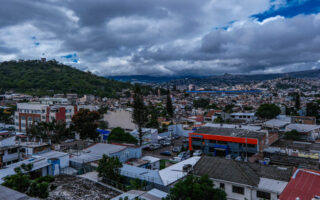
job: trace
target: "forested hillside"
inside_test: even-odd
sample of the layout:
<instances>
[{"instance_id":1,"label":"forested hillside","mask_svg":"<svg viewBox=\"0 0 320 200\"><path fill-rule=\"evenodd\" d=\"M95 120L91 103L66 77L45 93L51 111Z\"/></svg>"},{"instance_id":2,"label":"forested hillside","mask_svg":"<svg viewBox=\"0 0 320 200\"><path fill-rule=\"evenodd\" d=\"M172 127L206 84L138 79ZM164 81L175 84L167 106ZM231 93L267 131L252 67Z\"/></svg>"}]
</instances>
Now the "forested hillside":
<instances>
[{"instance_id":1,"label":"forested hillside","mask_svg":"<svg viewBox=\"0 0 320 200\"><path fill-rule=\"evenodd\" d=\"M121 91L122 89L131 88L131 84L108 79L92 74L89 72L84 72L66 65L53 61L42 62L38 60L31 60L27 61L12 61L0 63L0 93L11 90L28 94L41 96L46 95L52 95L58 93L77 93L81 95L84 94L93 94L98 96L115 97L117 92Z\"/></svg>"}]
</instances>

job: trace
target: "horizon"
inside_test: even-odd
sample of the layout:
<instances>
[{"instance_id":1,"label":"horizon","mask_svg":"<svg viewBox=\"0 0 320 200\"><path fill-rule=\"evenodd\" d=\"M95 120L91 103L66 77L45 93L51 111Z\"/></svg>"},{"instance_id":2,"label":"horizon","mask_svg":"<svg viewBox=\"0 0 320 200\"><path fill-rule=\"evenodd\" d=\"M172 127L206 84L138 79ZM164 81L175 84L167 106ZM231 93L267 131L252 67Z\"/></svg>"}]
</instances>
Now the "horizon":
<instances>
[{"instance_id":1,"label":"horizon","mask_svg":"<svg viewBox=\"0 0 320 200\"><path fill-rule=\"evenodd\" d=\"M274 74L320 69L320 1L304 0L250 0L239 2L228 0L221 2L205 0L198 2L181 0L173 2L166 0L153 2L142 0L137 0L134 4L129 1L67 1L51 0L30 2L19 0L3 1L0 11L0 62L21 59L38 59L45 56L48 60L54 59L64 64L102 76L150 76L154 77L197 76L212 76L227 74L237 75Z\"/></svg>"}]
</instances>

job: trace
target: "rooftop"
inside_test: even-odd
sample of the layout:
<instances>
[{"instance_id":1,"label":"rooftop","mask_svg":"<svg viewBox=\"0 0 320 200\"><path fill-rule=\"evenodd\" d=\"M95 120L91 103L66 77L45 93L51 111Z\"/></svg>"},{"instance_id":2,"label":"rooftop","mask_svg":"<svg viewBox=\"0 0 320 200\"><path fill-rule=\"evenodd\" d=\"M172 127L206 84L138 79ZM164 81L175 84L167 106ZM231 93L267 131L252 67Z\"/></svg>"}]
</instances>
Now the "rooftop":
<instances>
[{"instance_id":1,"label":"rooftop","mask_svg":"<svg viewBox=\"0 0 320 200\"><path fill-rule=\"evenodd\" d=\"M211 127L201 127L197 130L193 132L195 133L208 134L214 135L229 136L233 137L237 137L246 138L244 137L252 138L256 138L260 139L264 137L267 134L264 132L253 131L236 128Z\"/></svg>"},{"instance_id":2,"label":"rooftop","mask_svg":"<svg viewBox=\"0 0 320 200\"><path fill-rule=\"evenodd\" d=\"M297 169L292 178L280 196L280 200L293 199L297 199L297 197L302 200L310 200L316 196L320 196L320 172L310 171L312 170Z\"/></svg>"},{"instance_id":3,"label":"rooftop","mask_svg":"<svg viewBox=\"0 0 320 200\"><path fill-rule=\"evenodd\" d=\"M91 146L82 151L80 155L77 155L69 159L74 162L81 162L79 163L86 162L90 162L98 160L100 160L104 154L108 156L111 154L121 151L127 148L128 147L123 146L110 144L102 143L98 143Z\"/></svg>"},{"instance_id":4,"label":"rooftop","mask_svg":"<svg viewBox=\"0 0 320 200\"><path fill-rule=\"evenodd\" d=\"M281 139L271 145L271 147L278 147L283 148L296 149L306 151L320 151L320 143L302 142L289 140Z\"/></svg>"},{"instance_id":5,"label":"rooftop","mask_svg":"<svg viewBox=\"0 0 320 200\"><path fill-rule=\"evenodd\" d=\"M289 181L293 171L293 167L280 167L261 165L260 164L244 162L215 157L204 156L200 160L194 167L194 173L201 176L207 174L212 178L217 179L254 186L258 186L262 178L280 181L287 182Z\"/></svg>"},{"instance_id":6,"label":"rooftop","mask_svg":"<svg viewBox=\"0 0 320 200\"><path fill-rule=\"evenodd\" d=\"M0 199L3 200L36 200L36 198L34 198L30 197L25 194L19 192L11 189L4 186L0 185Z\"/></svg>"}]
</instances>

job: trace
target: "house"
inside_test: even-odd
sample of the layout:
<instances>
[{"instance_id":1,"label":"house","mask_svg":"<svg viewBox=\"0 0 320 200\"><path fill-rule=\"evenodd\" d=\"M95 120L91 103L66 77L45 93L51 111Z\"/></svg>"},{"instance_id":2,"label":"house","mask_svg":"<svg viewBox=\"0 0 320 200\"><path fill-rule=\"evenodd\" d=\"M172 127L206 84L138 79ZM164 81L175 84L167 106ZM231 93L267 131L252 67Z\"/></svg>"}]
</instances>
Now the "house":
<instances>
[{"instance_id":1,"label":"house","mask_svg":"<svg viewBox=\"0 0 320 200\"><path fill-rule=\"evenodd\" d=\"M316 117L308 116L292 116L291 118L291 122L294 123L307 124L312 125L316 125Z\"/></svg>"},{"instance_id":2,"label":"house","mask_svg":"<svg viewBox=\"0 0 320 200\"><path fill-rule=\"evenodd\" d=\"M16 145L15 138L16 138L15 136L7 135L6 136L2 136L0 139L0 168L21 160L21 146L17 144Z\"/></svg>"},{"instance_id":3,"label":"house","mask_svg":"<svg viewBox=\"0 0 320 200\"><path fill-rule=\"evenodd\" d=\"M216 157L203 156L193 168L193 175L199 176L208 175L213 182L215 188L219 188L225 191L227 195L227 199L242 199L253 200L264 199L277 200L279 195L280 195L287 185L293 172L293 168L287 167L283 167L269 166L252 163L238 161Z\"/></svg>"},{"instance_id":4,"label":"house","mask_svg":"<svg viewBox=\"0 0 320 200\"><path fill-rule=\"evenodd\" d=\"M132 158L140 158L142 153L141 152L141 147L137 147L132 145L108 144L104 143L97 143L85 149L78 154L71 157L70 160L72 166L76 167L80 166L84 164L91 164L96 166L97 161L101 159L103 155L107 155L109 157L116 157L123 163L129 159Z\"/></svg>"},{"instance_id":5,"label":"house","mask_svg":"<svg viewBox=\"0 0 320 200\"><path fill-rule=\"evenodd\" d=\"M281 154L289 156L293 156L297 157L313 159L318 160L320 159L320 143L303 142L299 141L294 141L290 140L280 139L274 143L264 150L265 153L272 154Z\"/></svg>"},{"instance_id":6,"label":"house","mask_svg":"<svg viewBox=\"0 0 320 200\"><path fill-rule=\"evenodd\" d=\"M67 168L69 165L69 155L66 153L55 151L49 151L51 152L46 152L41 154L35 155L28 159L8 165L4 169L0 169L0 184L3 183L3 178L9 175L13 175L16 173L14 169L21 166L22 164L26 164L26 165L30 164L34 165L31 171L37 173L41 176L43 176L52 175L52 176L60 174L61 169Z\"/></svg>"},{"instance_id":7,"label":"house","mask_svg":"<svg viewBox=\"0 0 320 200\"><path fill-rule=\"evenodd\" d=\"M267 121L263 124L263 128L264 127L268 129L276 130L280 131L284 131L286 126L289 124L290 124L290 122L278 119L272 119Z\"/></svg>"},{"instance_id":8,"label":"house","mask_svg":"<svg viewBox=\"0 0 320 200\"><path fill-rule=\"evenodd\" d=\"M298 131L305 139L314 141L315 140L320 138L320 125L316 125L300 124L289 124L288 126L287 124L285 131L288 132L294 130Z\"/></svg>"},{"instance_id":9,"label":"house","mask_svg":"<svg viewBox=\"0 0 320 200\"><path fill-rule=\"evenodd\" d=\"M279 199L282 200L291 200L289 199L298 200L296 199L303 200L315 200L320 198L320 172L318 171L309 170L305 169L297 169L289 182L281 194Z\"/></svg>"},{"instance_id":10,"label":"house","mask_svg":"<svg viewBox=\"0 0 320 200\"><path fill-rule=\"evenodd\" d=\"M142 128L142 144L154 143L158 143L158 131L157 129L149 128ZM138 129L136 129L133 131L129 133L139 141L139 133Z\"/></svg>"},{"instance_id":11,"label":"house","mask_svg":"<svg viewBox=\"0 0 320 200\"><path fill-rule=\"evenodd\" d=\"M213 121L214 119L215 114L217 113L221 113L223 111L221 110L210 110L209 112L205 114L204 119L206 121Z\"/></svg>"},{"instance_id":12,"label":"house","mask_svg":"<svg viewBox=\"0 0 320 200\"><path fill-rule=\"evenodd\" d=\"M206 154L210 154L216 156L225 156L231 154L234 158L239 156L244 157L250 157L255 154L262 151L268 144L267 133L259 131L253 131L242 129L235 128L213 127L202 127L192 133L189 133L189 150L193 150L200 149Z\"/></svg>"},{"instance_id":13,"label":"house","mask_svg":"<svg viewBox=\"0 0 320 200\"><path fill-rule=\"evenodd\" d=\"M127 198L127 200L133 200L137 199L146 200L161 200L166 197L167 197L168 193L155 189L153 189L149 191L131 190L120 195L111 199L112 200L119 200Z\"/></svg>"},{"instance_id":14,"label":"house","mask_svg":"<svg viewBox=\"0 0 320 200\"><path fill-rule=\"evenodd\" d=\"M248 122L256 120L258 118L255 115L255 113L231 113L230 115L231 119L236 120L238 120Z\"/></svg>"},{"instance_id":15,"label":"house","mask_svg":"<svg viewBox=\"0 0 320 200\"><path fill-rule=\"evenodd\" d=\"M169 192L170 188L174 186L177 182L187 176L190 171L195 164L199 161L200 157L194 156L183 161L170 166L159 171L157 170L153 170L135 166L124 164L123 165L123 166L120 170L120 174L123 176L127 177L129 179L138 179L146 181L150 187L156 188L163 191L168 192Z\"/></svg>"}]
</instances>

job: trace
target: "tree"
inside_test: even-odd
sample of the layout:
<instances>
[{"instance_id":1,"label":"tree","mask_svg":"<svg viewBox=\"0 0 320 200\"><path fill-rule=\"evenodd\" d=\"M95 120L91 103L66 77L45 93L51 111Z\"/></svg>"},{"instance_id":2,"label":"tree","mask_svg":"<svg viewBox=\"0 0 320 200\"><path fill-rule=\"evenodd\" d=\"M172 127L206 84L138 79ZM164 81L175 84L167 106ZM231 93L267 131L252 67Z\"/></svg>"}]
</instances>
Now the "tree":
<instances>
[{"instance_id":1,"label":"tree","mask_svg":"<svg viewBox=\"0 0 320 200\"><path fill-rule=\"evenodd\" d=\"M120 173L120 169L122 166L122 164L117 157L109 157L105 155L104 154L101 160L99 160L97 169L98 175L98 176L102 178L103 181L109 180L118 181L118 183L121 179Z\"/></svg>"},{"instance_id":2,"label":"tree","mask_svg":"<svg viewBox=\"0 0 320 200\"><path fill-rule=\"evenodd\" d=\"M133 111L132 116L133 122L138 126L139 138L139 144L141 147L142 143L142 136L143 138L142 128L146 123L148 119L147 118L147 114L144 103L143 97L141 93L140 87L137 85L136 84L134 95Z\"/></svg>"},{"instance_id":3,"label":"tree","mask_svg":"<svg viewBox=\"0 0 320 200\"><path fill-rule=\"evenodd\" d=\"M209 99L201 98L197 100L194 100L193 102L193 106L196 108L207 108L209 105L210 101Z\"/></svg>"},{"instance_id":4,"label":"tree","mask_svg":"<svg viewBox=\"0 0 320 200\"><path fill-rule=\"evenodd\" d=\"M107 130L109 125L107 121L99 121L98 123L98 127L101 129L105 130L106 128Z\"/></svg>"},{"instance_id":5,"label":"tree","mask_svg":"<svg viewBox=\"0 0 320 200\"><path fill-rule=\"evenodd\" d=\"M108 142L112 142L127 143L137 144L137 142L138 142L136 138L130 134L124 131L124 129L117 127L112 130L108 137Z\"/></svg>"},{"instance_id":6,"label":"tree","mask_svg":"<svg viewBox=\"0 0 320 200\"><path fill-rule=\"evenodd\" d=\"M89 138L95 140L98 136L98 134L96 130L98 126L98 120L100 119L100 115L99 113L95 111L91 111L87 109L80 109L72 118L73 127L75 131L77 131L80 135L80 137L81 139L85 139Z\"/></svg>"},{"instance_id":7,"label":"tree","mask_svg":"<svg viewBox=\"0 0 320 200\"><path fill-rule=\"evenodd\" d=\"M148 112L149 117L148 121L145 126L148 128L154 128L158 129L159 127L159 125L158 118L160 114L158 110L153 106L151 105L152 106L148 106Z\"/></svg>"},{"instance_id":8,"label":"tree","mask_svg":"<svg viewBox=\"0 0 320 200\"><path fill-rule=\"evenodd\" d=\"M318 104L314 102L309 102L311 103L307 103L306 108L306 115L309 116L313 116L318 118L319 116L319 106Z\"/></svg>"},{"instance_id":9,"label":"tree","mask_svg":"<svg viewBox=\"0 0 320 200\"><path fill-rule=\"evenodd\" d=\"M213 188L214 185L207 175L200 177L196 177L192 175L190 175L184 180L182 180L175 184L173 188L171 189L169 194L166 199L169 200L203 200L201 199L210 200L226 200L226 193L222 190Z\"/></svg>"},{"instance_id":10,"label":"tree","mask_svg":"<svg viewBox=\"0 0 320 200\"><path fill-rule=\"evenodd\" d=\"M292 130L290 131L285 133L285 138L291 140L300 140L301 138L301 137L300 133L296 130Z\"/></svg>"},{"instance_id":11,"label":"tree","mask_svg":"<svg viewBox=\"0 0 320 200\"><path fill-rule=\"evenodd\" d=\"M295 106L296 110L299 110L301 105L299 104L301 104L300 101L300 97L299 93L296 93L294 96L295 102Z\"/></svg>"},{"instance_id":12,"label":"tree","mask_svg":"<svg viewBox=\"0 0 320 200\"><path fill-rule=\"evenodd\" d=\"M173 107L171 99L170 91L168 88L167 93L166 108L168 116L170 117L168 118L172 118L174 113Z\"/></svg>"},{"instance_id":13,"label":"tree","mask_svg":"<svg viewBox=\"0 0 320 200\"><path fill-rule=\"evenodd\" d=\"M53 143L59 143L64 139L72 138L73 136L71 129L66 127L66 123L64 122L58 122L54 120L50 122L36 122L31 125L27 130L27 135L31 136L32 137L36 137L44 139L48 139L49 138L51 139Z\"/></svg>"},{"instance_id":14,"label":"tree","mask_svg":"<svg viewBox=\"0 0 320 200\"><path fill-rule=\"evenodd\" d=\"M224 112L231 113L233 110L234 105L233 104L229 104L225 106L223 110Z\"/></svg>"},{"instance_id":15,"label":"tree","mask_svg":"<svg viewBox=\"0 0 320 200\"><path fill-rule=\"evenodd\" d=\"M264 119L270 119L274 118L280 114L281 112L280 108L274 104L262 104L258 109L256 113L256 117L257 116Z\"/></svg>"}]
</instances>

